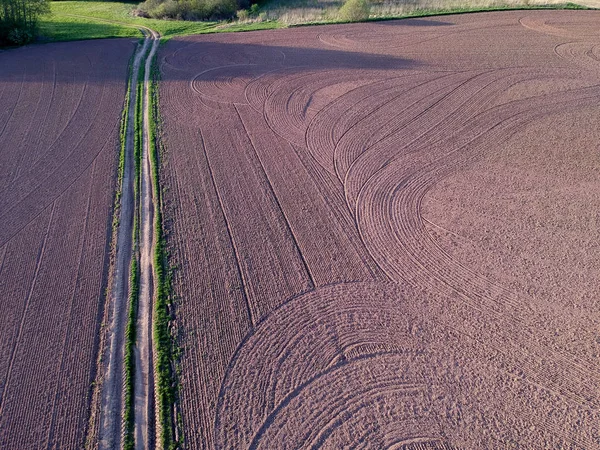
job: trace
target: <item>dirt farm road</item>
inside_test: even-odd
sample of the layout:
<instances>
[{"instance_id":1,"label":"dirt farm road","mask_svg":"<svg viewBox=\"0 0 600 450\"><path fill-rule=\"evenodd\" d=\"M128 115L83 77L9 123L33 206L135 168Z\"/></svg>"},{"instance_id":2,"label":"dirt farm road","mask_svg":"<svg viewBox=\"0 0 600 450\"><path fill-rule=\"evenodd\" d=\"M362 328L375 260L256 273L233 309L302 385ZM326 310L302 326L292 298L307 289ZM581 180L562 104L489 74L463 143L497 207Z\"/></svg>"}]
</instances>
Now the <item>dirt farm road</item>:
<instances>
[{"instance_id":1,"label":"dirt farm road","mask_svg":"<svg viewBox=\"0 0 600 450\"><path fill-rule=\"evenodd\" d=\"M152 258L153 218L154 207L148 150L149 124L148 103L148 82L151 61L159 43L159 35L153 30L142 28L145 38L143 44L137 48L131 72L132 82L130 91L125 153L115 263L110 299L109 325L106 336L106 352L103 369L104 375L101 390L101 405L99 439L99 450L123 448L124 378L125 334L128 312L128 300L131 289L129 276L133 251L133 228L134 216L139 208L140 247L140 278L136 333L137 338L134 350L135 364L134 406L135 436L136 448L152 448L154 444L152 436L153 425L152 416L154 400L153 389L151 338L151 318L153 286L152 281L153 262ZM134 151L135 113L138 91L135 84L141 67L145 69L143 108L143 146L140 201L138 205L134 195L135 171Z\"/></svg>"},{"instance_id":2,"label":"dirt farm road","mask_svg":"<svg viewBox=\"0 0 600 450\"><path fill-rule=\"evenodd\" d=\"M145 60L143 96L143 146L141 170L140 227L140 284L137 317L135 359L135 391L134 409L135 431L135 448L141 450L155 447L152 439L154 400L154 388L152 364L153 359L152 342L152 311L154 287L153 279L154 269L153 249L154 245L154 202L155 194L152 189L150 157L149 106L149 82L151 63L158 47L159 39L159 34L151 30L145 41L152 40L152 46Z\"/></svg>"}]
</instances>

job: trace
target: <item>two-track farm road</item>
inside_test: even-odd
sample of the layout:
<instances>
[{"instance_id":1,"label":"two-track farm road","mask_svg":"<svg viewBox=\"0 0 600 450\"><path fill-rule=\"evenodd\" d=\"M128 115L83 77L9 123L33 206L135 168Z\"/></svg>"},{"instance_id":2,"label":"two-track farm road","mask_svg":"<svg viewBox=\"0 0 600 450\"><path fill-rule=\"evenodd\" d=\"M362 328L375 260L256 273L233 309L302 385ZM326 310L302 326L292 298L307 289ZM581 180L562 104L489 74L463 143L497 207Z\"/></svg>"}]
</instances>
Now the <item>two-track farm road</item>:
<instances>
[{"instance_id":1,"label":"two-track farm road","mask_svg":"<svg viewBox=\"0 0 600 450\"><path fill-rule=\"evenodd\" d=\"M130 290L129 282L130 266L132 254L132 243L133 219L135 210L134 187L134 139L136 94L135 83L132 83L130 94L124 163L119 216L119 225L117 235L113 282L110 293L109 314L109 324L106 335L104 373L100 399L100 413L99 446L100 450L118 448L121 442L122 433L123 399L123 372L125 332L127 319L127 302ZM137 74L149 45L149 40L145 39L144 44L138 47L132 65L131 74Z\"/></svg>"},{"instance_id":2,"label":"two-track farm road","mask_svg":"<svg viewBox=\"0 0 600 450\"><path fill-rule=\"evenodd\" d=\"M600 173L598 111L600 102L600 11L515 11L171 39L158 53L161 71L160 102L166 153L161 170L167 231L175 267L176 322L181 350L180 405L187 449L355 448L434 449L600 449L600 226Z\"/></svg>"},{"instance_id":3,"label":"two-track farm road","mask_svg":"<svg viewBox=\"0 0 600 450\"><path fill-rule=\"evenodd\" d=\"M133 49L132 41L123 39L49 44L6 51L0 54L0 253L0 295L2 307L0 326L0 449L82 448L86 439L96 367L108 274L112 210L117 173L120 123L128 61Z\"/></svg>"},{"instance_id":4,"label":"two-track farm road","mask_svg":"<svg viewBox=\"0 0 600 450\"><path fill-rule=\"evenodd\" d=\"M139 268L139 290L134 358L134 436L136 449L149 449L155 446L153 416L154 406L154 387L152 369L152 333L153 277L153 248L154 226L153 219L154 207L149 156L149 84L150 66L159 42L159 34L147 28L143 28L145 38L143 44L139 46L133 62L128 124L126 136L125 161L119 227L117 236L115 270L110 303L111 313L110 326L107 332L105 371L101 393L101 420L99 434L99 448L108 450L122 447L124 407L124 350L129 295L131 291L130 280L131 257L135 257L132 238L134 214L138 215L140 233L138 238ZM134 195L134 159L136 107L138 91L137 86L138 74L141 69L143 76L142 121L143 133L140 190L138 199Z\"/></svg>"},{"instance_id":5,"label":"two-track farm road","mask_svg":"<svg viewBox=\"0 0 600 450\"><path fill-rule=\"evenodd\" d=\"M140 274L139 301L137 322L135 362L136 367L134 412L135 426L135 445L137 449L142 450L154 448L155 442L153 433L156 429L152 420L154 407L155 394L153 374L152 317L154 290L154 197L150 156L150 111L150 88L149 84L151 64L159 44L159 35L152 30L146 41L151 41L151 48L144 63L145 67L143 95L143 145L141 170L140 215Z\"/></svg>"}]
</instances>

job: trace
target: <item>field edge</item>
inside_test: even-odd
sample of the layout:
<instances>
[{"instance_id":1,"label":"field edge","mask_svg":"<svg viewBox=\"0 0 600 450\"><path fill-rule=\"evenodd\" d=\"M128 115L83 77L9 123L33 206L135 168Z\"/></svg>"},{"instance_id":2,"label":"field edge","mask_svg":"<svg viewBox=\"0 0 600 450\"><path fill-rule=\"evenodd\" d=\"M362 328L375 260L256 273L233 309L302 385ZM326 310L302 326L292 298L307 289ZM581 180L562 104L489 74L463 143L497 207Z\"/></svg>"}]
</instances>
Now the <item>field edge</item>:
<instances>
[{"instance_id":1,"label":"field edge","mask_svg":"<svg viewBox=\"0 0 600 450\"><path fill-rule=\"evenodd\" d=\"M110 224L110 236L107 240L109 259L107 266L108 275L103 289L104 293L99 314L101 318L99 329L99 338L95 368L95 375L92 382L91 391L90 413L85 434L85 440L82 447L86 450L93 450L98 448L99 431L101 412L101 395L104 376L104 355L107 343L107 330L109 318L111 290L115 274L116 252L118 233L120 222L119 218L121 209L122 188L125 166L127 125L129 118L129 108L131 88L131 77L133 69L133 63L137 49L135 48L128 62L126 77L126 88L119 128L119 147L116 180L112 205L112 220Z\"/></svg>"}]
</instances>

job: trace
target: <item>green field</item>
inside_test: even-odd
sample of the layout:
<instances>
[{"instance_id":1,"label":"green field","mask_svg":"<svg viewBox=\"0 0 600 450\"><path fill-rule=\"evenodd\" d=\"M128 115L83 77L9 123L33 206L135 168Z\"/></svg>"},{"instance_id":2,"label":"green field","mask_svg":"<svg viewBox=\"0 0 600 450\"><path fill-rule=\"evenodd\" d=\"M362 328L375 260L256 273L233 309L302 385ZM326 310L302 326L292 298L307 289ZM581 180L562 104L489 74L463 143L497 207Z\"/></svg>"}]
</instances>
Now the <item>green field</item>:
<instances>
[{"instance_id":1,"label":"green field","mask_svg":"<svg viewBox=\"0 0 600 450\"><path fill-rule=\"evenodd\" d=\"M165 40L174 36L207 33L260 30L315 23L331 23L340 22L337 13L344 0L266 0L261 3L262 21L209 21L197 22L148 19L134 16L132 11L137 7L137 3L92 1L51 1L51 15L41 17L39 27L41 41L60 41L120 37L143 37L139 27L147 27L159 32ZM371 20L376 20L464 12L519 8L581 8L575 3L558 3L552 0L545 2L529 0L516 0L500 2L494 0L459 2L453 0L436 2L420 0L385 2L374 0L371 7Z\"/></svg>"},{"instance_id":2,"label":"green field","mask_svg":"<svg viewBox=\"0 0 600 450\"><path fill-rule=\"evenodd\" d=\"M279 23L273 21L253 23L197 22L147 19L133 16L132 12L136 7L138 3L81 1L56 1L51 3L52 14L41 18L39 23L41 40L52 41L59 41L119 37L143 37L138 27L148 27L160 33L163 38L168 38L178 35L183 35L231 31L244 31L281 27Z\"/></svg>"}]
</instances>

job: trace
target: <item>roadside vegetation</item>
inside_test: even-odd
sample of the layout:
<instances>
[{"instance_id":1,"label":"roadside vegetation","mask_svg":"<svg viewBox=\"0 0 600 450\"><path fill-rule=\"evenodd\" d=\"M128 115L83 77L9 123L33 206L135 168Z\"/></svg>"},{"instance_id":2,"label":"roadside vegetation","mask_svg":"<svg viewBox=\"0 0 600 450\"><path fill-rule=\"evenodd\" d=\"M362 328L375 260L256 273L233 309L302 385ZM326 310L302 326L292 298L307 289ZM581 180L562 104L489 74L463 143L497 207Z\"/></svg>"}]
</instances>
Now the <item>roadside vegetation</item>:
<instances>
[{"instance_id":1,"label":"roadside vegetation","mask_svg":"<svg viewBox=\"0 0 600 450\"><path fill-rule=\"evenodd\" d=\"M171 322L170 304L171 300L169 269L162 226L162 214L161 195L159 185L159 164L157 126L160 120L158 110L158 69L155 59L151 66L149 89L149 155L151 167L150 177L154 194L154 234L155 299L153 307L153 337L155 361L155 387L157 403L156 407L159 426L158 430L159 448L174 449L178 446L178 439L174 428L177 422L174 410L177 393L176 373L174 363L178 353L170 328ZM130 276L130 291L125 348L125 361L124 450L133 450L136 445L134 434L135 428L135 381L136 367L134 350L136 346L140 280L139 260L140 256L140 245L142 165L144 138L144 81L145 75L144 62L150 52L150 45L143 57L137 74L131 74L130 87L135 86L136 92L133 122L135 171L134 186L133 249Z\"/></svg>"}]
</instances>

